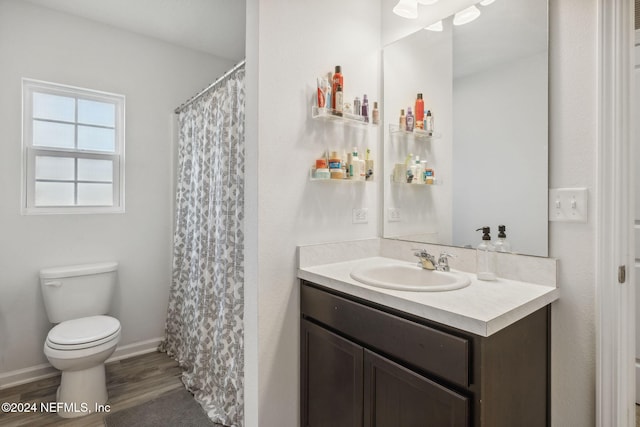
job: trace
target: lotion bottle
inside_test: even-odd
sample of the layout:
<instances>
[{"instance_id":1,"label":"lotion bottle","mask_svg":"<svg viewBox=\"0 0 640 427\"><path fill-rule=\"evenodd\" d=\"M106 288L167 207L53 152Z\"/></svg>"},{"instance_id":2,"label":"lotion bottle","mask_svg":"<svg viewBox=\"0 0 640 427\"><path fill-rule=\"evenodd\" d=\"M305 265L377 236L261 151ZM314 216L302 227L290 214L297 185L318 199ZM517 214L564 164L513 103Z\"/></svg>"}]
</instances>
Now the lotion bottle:
<instances>
[{"instance_id":1,"label":"lotion bottle","mask_svg":"<svg viewBox=\"0 0 640 427\"><path fill-rule=\"evenodd\" d=\"M486 226L475 230L483 232L482 242L476 247L477 265L477 278L480 280L493 281L497 279L496 270L496 251L495 247L491 242L490 231L490 227Z\"/></svg>"},{"instance_id":2,"label":"lotion bottle","mask_svg":"<svg viewBox=\"0 0 640 427\"><path fill-rule=\"evenodd\" d=\"M399 121L399 127L401 131L406 129L406 120L405 113L404 109L401 109L401 111Z\"/></svg>"},{"instance_id":3,"label":"lotion bottle","mask_svg":"<svg viewBox=\"0 0 640 427\"><path fill-rule=\"evenodd\" d=\"M358 155L357 147L354 147L352 153L352 178L356 180L365 180L366 173L364 160L360 159Z\"/></svg>"},{"instance_id":4,"label":"lotion bottle","mask_svg":"<svg viewBox=\"0 0 640 427\"><path fill-rule=\"evenodd\" d=\"M416 155L414 165L412 166L413 176L412 184L418 184L422 183L422 177L423 173L421 164L420 159L420 157Z\"/></svg>"},{"instance_id":5,"label":"lotion bottle","mask_svg":"<svg viewBox=\"0 0 640 427\"><path fill-rule=\"evenodd\" d=\"M408 107L406 117L406 131L411 132L413 132L415 123L415 120L411 110L411 107Z\"/></svg>"}]
</instances>

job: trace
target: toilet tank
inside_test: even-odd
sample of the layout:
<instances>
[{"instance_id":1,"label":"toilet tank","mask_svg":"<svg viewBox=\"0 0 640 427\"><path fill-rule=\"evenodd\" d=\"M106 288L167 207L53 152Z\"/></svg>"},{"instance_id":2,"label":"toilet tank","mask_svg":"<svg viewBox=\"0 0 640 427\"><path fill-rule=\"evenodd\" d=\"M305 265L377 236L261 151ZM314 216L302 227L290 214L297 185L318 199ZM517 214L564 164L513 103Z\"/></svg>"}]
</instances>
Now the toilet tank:
<instances>
[{"instance_id":1,"label":"toilet tank","mask_svg":"<svg viewBox=\"0 0 640 427\"><path fill-rule=\"evenodd\" d=\"M44 269L40 271L40 282L45 306L48 318L53 323L59 323L63 321L84 317L107 314L110 308L115 287L118 263L114 262L101 263L69 266Z\"/></svg>"}]
</instances>

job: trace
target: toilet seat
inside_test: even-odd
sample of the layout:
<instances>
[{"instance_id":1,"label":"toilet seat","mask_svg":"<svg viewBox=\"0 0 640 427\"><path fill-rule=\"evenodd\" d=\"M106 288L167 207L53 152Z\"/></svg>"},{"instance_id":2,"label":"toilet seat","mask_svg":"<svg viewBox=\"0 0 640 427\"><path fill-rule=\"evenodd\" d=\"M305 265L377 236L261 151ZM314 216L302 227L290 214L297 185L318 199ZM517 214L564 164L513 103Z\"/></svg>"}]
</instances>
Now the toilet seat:
<instances>
[{"instance_id":1,"label":"toilet seat","mask_svg":"<svg viewBox=\"0 0 640 427\"><path fill-rule=\"evenodd\" d=\"M118 338L120 333L120 322L115 318L108 316L93 316L66 321L61 323L52 328L47 336L45 345L53 349L64 350L79 350L98 346Z\"/></svg>"}]
</instances>

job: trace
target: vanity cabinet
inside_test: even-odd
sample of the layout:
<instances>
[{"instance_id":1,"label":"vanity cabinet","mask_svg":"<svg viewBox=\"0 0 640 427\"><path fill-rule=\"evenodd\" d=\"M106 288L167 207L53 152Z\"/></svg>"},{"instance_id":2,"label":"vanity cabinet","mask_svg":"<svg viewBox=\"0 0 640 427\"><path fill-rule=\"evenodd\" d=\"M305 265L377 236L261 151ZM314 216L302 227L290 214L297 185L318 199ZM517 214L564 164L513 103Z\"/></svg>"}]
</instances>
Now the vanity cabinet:
<instances>
[{"instance_id":1,"label":"vanity cabinet","mask_svg":"<svg viewBox=\"0 0 640 427\"><path fill-rule=\"evenodd\" d=\"M488 337L482 337L334 291L306 281L301 283L301 425L307 427L333 427L492 426L548 426L549 348L549 307L541 309Z\"/></svg>"}]
</instances>

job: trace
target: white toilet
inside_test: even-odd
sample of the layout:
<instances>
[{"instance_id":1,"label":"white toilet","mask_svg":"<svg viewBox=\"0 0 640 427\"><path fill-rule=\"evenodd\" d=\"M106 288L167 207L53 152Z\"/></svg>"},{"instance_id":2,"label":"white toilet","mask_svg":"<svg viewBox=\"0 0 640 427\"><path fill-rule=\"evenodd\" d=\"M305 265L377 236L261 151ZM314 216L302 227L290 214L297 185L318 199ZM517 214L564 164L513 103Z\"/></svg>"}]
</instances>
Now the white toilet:
<instances>
[{"instance_id":1,"label":"white toilet","mask_svg":"<svg viewBox=\"0 0 640 427\"><path fill-rule=\"evenodd\" d=\"M107 315L110 307L115 285L118 264L114 262L44 269L40 271L40 279L44 302L49 320L56 325L49 331L44 346L44 352L52 366L62 371L61 384L57 391L58 415L66 418L79 417L93 412L107 401L107 395L104 362L115 350L120 338L120 321Z\"/></svg>"}]
</instances>

